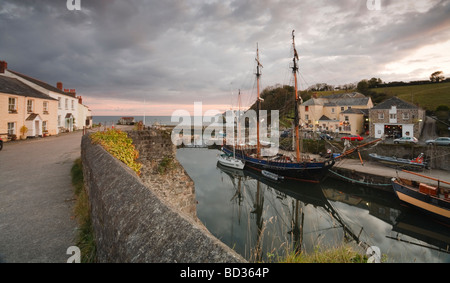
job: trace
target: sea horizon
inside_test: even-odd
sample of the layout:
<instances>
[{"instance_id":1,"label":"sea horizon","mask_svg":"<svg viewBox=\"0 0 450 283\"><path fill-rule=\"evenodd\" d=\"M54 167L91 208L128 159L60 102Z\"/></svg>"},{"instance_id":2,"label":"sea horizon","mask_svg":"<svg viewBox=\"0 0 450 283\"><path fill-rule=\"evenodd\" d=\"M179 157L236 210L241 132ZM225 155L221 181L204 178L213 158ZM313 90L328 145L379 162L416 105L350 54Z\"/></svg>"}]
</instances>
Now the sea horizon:
<instances>
[{"instance_id":1,"label":"sea horizon","mask_svg":"<svg viewBox=\"0 0 450 283\"><path fill-rule=\"evenodd\" d=\"M132 115L107 116L96 115L91 117L93 117L93 124L97 124L101 123L103 125L110 125L117 124L119 120L123 117L133 117L136 123L142 121L145 125L149 126L157 123L161 125L172 125L174 126L179 125L182 120L177 118L175 122L172 122L172 116L154 116ZM209 125L211 122L202 122L203 125ZM191 116L191 121L194 122L194 118L196 118ZM198 118L206 118L200 116Z\"/></svg>"}]
</instances>

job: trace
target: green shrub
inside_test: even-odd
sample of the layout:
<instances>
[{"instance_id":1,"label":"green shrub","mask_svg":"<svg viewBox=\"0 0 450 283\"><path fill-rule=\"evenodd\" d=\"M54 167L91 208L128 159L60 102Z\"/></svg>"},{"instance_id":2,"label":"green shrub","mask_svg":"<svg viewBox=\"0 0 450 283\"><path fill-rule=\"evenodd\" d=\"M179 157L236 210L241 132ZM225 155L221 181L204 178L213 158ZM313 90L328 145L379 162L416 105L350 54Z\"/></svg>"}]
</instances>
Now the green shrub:
<instances>
[{"instance_id":1,"label":"green shrub","mask_svg":"<svg viewBox=\"0 0 450 283\"><path fill-rule=\"evenodd\" d=\"M95 133L91 135L91 139L94 144L99 144L115 157L124 163L139 175L142 167L142 164L136 161L139 156L138 152L134 147L132 139L128 137L127 133L121 131L116 129L108 129L110 130Z\"/></svg>"}]
</instances>

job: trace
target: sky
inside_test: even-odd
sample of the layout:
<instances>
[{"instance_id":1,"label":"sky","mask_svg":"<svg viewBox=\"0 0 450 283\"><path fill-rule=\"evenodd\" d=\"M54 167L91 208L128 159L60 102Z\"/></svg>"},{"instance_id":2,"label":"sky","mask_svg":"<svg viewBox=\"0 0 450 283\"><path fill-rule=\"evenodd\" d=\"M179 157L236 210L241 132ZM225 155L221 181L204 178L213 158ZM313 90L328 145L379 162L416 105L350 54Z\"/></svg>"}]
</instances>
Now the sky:
<instances>
[{"instance_id":1,"label":"sky","mask_svg":"<svg viewBox=\"0 0 450 283\"><path fill-rule=\"evenodd\" d=\"M396 81L427 80L434 71L443 71L446 77L450 77L450 0L262 0L78 0L81 10L69 9L66 0L0 0L0 60L7 62L9 69L23 73L56 86L56 82L61 81L65 88L75 89L96 116L146 115L151 116L170 115L176 110L192 111L196 102L202 102L204 112L211 109L222 111L236 107L239 88L243 106L250 106L256 98L255 82L256 48L258 44L262 68L261 88L282 84L292 84L290 65L292 58L292 31L295 30L296 48L300 57L300 88L305 89L317 83L325 83L337 86L375 77L387 82Z\"/></svg>"}]
</instances>

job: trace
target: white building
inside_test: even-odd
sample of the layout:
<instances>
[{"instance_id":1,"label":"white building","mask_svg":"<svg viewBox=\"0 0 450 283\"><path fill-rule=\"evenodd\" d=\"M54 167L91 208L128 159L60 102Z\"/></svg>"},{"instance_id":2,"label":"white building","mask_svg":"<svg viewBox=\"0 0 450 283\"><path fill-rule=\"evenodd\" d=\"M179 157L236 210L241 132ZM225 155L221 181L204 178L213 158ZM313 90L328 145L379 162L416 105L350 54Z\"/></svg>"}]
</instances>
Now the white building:
<instances>
[{"instance_id":1,"label":"white building","mask_svg":"<svg viewBox=\"0 0 450 283\"><path fill-rule=\"evenodd\" d=\"M87 106L82 103L82 97L80 96L76 98L78 98L78 110L77 125L81 130L83 127L90 128L92 127L92 114L91 110Z\"/></svg>"},{"instance_id":2,"label":"white building","mask_svg":"<svg viewBox=\"0 0 450 283\"><path fill-rule=\"evenodd\" d=\"M76 130L76 129L84 127L86 118L78 115L79 105L78 99L76 95L75 89L63 89L63 84L59 81L56 87L50 85L37 79L33 78L11 70L6 70L5 74L11 77L17 78L19 80L37 90L50 96L58 101L58 133ZM81 113L85 113L84 109Z\"/></svg>"}]
</instances>

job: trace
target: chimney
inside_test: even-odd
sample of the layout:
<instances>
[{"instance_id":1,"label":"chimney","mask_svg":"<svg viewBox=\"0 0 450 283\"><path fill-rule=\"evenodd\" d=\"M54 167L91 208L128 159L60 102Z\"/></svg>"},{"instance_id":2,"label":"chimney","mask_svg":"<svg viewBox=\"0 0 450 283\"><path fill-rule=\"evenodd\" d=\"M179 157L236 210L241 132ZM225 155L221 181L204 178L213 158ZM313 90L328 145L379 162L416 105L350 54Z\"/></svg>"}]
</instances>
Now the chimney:
<instances>
[{"instance_id":1,"label":"chimney","mask_svg":"<svg viewBox=\"0 0 450 283\"><path fill-rule=\"evenodd\" d=\"M60 90L62 91L63 89L63 83L61 82L57 82L56 87Z\"/></svg>"},{"instance_id":2,"label":"chimney","mask_svg":"<svg viewBox=\"0 0 450 283\"><path fill-rule=\"evenodd\" d=\"M7 68L7 62L5 61L0 61L0 73L5 73L5 72Z\"/></svg>"},{"instance_id":3,"label":"chimney","mask_svg":"<svg viewBox=\"0 0 450 283\"><path fill-rule=\"evenodd\" d=\"M82 104L82 96L79 96L78 99L79 104Z\"/></svg>"}]
</instances>

